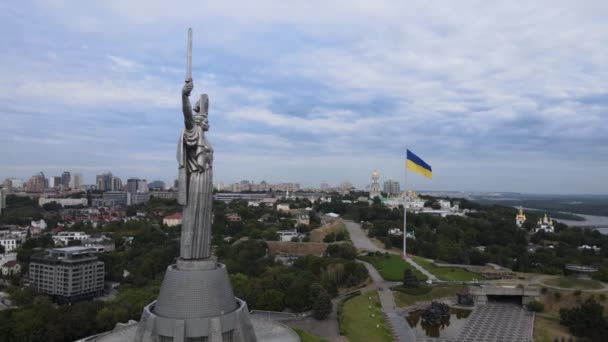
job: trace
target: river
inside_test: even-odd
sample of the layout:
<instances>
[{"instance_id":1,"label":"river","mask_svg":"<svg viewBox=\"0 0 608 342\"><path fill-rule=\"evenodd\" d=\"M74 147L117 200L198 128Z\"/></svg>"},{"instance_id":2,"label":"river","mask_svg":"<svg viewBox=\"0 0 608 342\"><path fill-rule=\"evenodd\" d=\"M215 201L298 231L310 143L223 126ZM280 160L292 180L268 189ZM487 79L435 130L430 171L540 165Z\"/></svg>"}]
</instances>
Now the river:
<instances>
[{"instance_id":1,"label":"river","mask_svg":"<svg viewBox=\"0 0 608 342\"><path fill-rule=\"evenodd\" d=\"M585 226L587 227L592 226L603 234L608 234L608 216L596 216L592 215L574 214L585 218L585 221L577 221L562 219L554 219L567 225L572 227L581 226Z\"/></svg>"}]
</instances>

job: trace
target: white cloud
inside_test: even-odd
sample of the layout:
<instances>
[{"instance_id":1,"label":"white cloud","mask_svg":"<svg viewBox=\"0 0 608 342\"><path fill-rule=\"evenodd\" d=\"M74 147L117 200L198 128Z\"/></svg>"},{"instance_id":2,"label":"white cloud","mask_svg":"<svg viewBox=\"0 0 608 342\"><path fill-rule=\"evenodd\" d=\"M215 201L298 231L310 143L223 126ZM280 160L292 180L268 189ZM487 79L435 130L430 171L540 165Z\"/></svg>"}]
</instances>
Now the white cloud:
<instances>
[{"instance_id":1,"label":"white cloud","mask_svg":"<svg viewBox=\"0 0 608 342\"><path fill-rule=\"evenodd\" d=\"M463 154L476 156L471 162L501 165L501 160L519 156L526 164L558 165L565 151L573 151L586 166L600 159L600 170L606 166L608 122L606 96L608 85L608 23L608 3L599 0L582 3L547 1L524 3L467 1L451 4L440 1L310 1L304 2L260 1L253 3L229 1L172 3L154 0L145 2L105 1L81 7L70 1L42 1L26 11L39 20L40 29L19 37L21 19L4 18L18 36L0 58L0 101L10 104L5 112L10 121L0 128L0 141L37 125L61 132L56 137L43 130L39 138L60 146L87 143L83 138L70 137L69 129L92 131L93 138L119 137L120 142L105 141L113 149L121 149L139 164L163 168L161 164L166 159L144 149L157 149L163 156L173 149L174 131L179 132L179 90L183 77L185 27L194 26L195 94L206 91L211 97L212 133L217 151L234 155L244 149L255 160L274 152L282 157L269 158L266 167L255 163L257 174L281 172L283 164L324 163L336 179L344 179L394 159L407 141L440 161ZM52 111L56 121L44 121L32 114L17 122L22 112L32 112L32 107ZM535 185L551 177L530 175L526 186L548 189L549 185ZM575 184L606 183L604 178L578 175ZM510 173L491 166L496 179L505 179ZM243 170L247 159L233 159L234 170ZM453 184L466 184L463 178L452 176ZM93 148L91 155L104 155L100 148ZM42 59L31 50L47 51ZM599 95L599 102L580 100ZM302 173L302 178L313 178L314 172ZM117 168L124 159L112 159ZM533 156L524 153L528 150L541 152ZM432 186L447 186L445 179ZM367 164L359 166L363 154Z\"/></svg>"}]
</instances>

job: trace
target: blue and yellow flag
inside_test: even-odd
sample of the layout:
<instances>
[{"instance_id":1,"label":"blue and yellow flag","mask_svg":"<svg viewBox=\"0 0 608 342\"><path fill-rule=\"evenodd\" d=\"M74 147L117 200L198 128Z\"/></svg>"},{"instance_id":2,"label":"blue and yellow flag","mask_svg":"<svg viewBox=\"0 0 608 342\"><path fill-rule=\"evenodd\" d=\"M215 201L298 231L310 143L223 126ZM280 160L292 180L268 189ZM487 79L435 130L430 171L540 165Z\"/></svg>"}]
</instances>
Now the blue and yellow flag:
<instances>
[{"instance_id":1,"label":"blue and yellow flag","mask_svg":"<svg viewBox=\"0 0 608 342\"><path fill-rule=\"evenodd\" d=\"M430 165L429 165L416 155L408 149L407 152L406 165L406 169L412 171L428 178L432 180L432 169Z\"/></svg>"}]
</instances>

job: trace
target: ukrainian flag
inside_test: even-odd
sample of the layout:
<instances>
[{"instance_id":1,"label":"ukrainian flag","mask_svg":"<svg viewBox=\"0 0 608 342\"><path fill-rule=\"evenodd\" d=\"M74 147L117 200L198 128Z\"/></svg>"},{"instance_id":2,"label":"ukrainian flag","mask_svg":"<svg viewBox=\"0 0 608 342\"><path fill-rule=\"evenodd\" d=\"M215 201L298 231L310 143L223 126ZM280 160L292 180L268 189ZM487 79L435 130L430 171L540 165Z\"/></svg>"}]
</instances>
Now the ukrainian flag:
<instances>
[{"instance_id":1,"label":"ukrainian flag","mask_svg":"<svg viewBox=\"0 0 608 342\"><path fill-rule=\"evenodd\" d=\"M432 169L430 165L429 165L416 155L408 149L407 152L406 165L406 169L419 174L428 178L432 180Z\"/></svg>"}]
</instances>

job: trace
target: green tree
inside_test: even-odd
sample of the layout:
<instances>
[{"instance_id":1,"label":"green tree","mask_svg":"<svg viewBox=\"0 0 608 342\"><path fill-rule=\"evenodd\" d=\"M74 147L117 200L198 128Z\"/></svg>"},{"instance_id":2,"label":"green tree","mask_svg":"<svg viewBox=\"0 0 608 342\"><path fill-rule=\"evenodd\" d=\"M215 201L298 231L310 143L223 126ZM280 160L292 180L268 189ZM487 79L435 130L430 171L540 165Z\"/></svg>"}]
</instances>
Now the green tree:
<instances>
[{"instance_id":1,"label":"green tree","mask_svg":"<svg viewBox=\"0 0 608 342\"><path fill-rule=\"evenodd\" d=\"M534 300L527 303L526 306L530 311L537 312L542 312L544 309L544 304L538 301L537 301Z\"/></svg>"},{"instance_id":2,"label":"green tree","mask_svg":"<svg viewBox=\"0 0 608 342\"><path fill-rule=\"evenodd\" d=\"M322 320L328 317L332 310L332 303L330 297L326 291L321 291L314 301L312 309L313 309L313 317L318 320Z\"/></svg>"},{"instance_id":3,"label":"green tree","mask_svg":"<svg viewBox=\"0 0 608 342\"><path fill-rule=\"evenodd\" d=\"M404 272L402 284L404 288L415 288L419 286L419 282L413 272L410 268L407 268Z\"/></svg>"},{"instance_id":4,"label":"green tree","mask_svg":"<svg viewBox=\"0 0 608 342\"><path fill-rule=\"evenodd\" d=\"M328 243L335 242L336 240L336 234L332 232L331 232L324 237L323 242Z\"/></svg>"},{"instance_id":5,"label":"green tree","mask_svg":"<svg viewBox=\"0 0 608 342\"><path fill-rule=\"evenodd\" d=\"M270 289L262 292L258 297L255 303L255 308L259 310L278 311L282 311L284 307L284 295L281 291L274 289Z\"/></svg>"},{"instance_id":6,"label":"green tree","mask_svg":"<svg viewBox=\"0 0 608 342\"><path fill-rule=\"evenodd\" d=\"M589 298L578 306L571 309L562 308L559 313L560 315L560 323L568 328L572 334L582 337L587 337L594 341L605 341L604 337L608 336L608 323L604 317L603 311L603 307L592 298Z\"/></svg>"},{"instance_id":7,"label":"green tree","mask_svg":"<svg viewBox=\"0 0 608 342\"><path fill-rule=\"evenodd\" d=\"M286 292L285 301L286 306L297 312L302 312L307 310L311 308L310 291L311 279L303 276L298 276L292 283L289 287Z\"/></svg>"}]
</instances>

